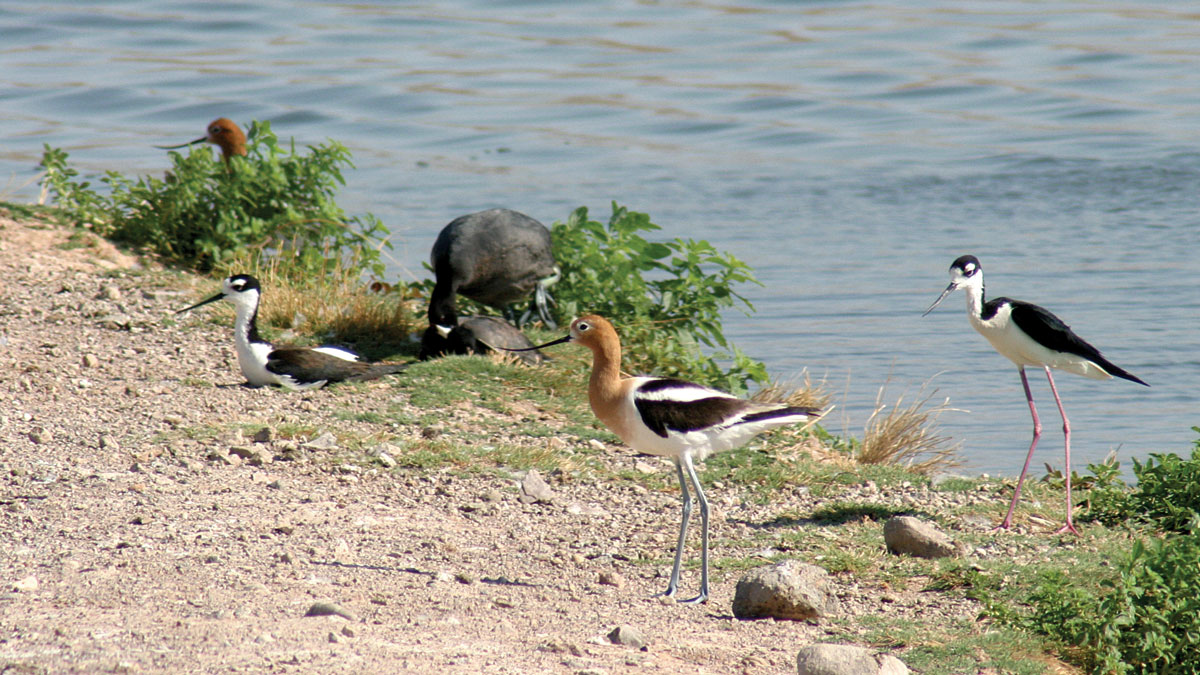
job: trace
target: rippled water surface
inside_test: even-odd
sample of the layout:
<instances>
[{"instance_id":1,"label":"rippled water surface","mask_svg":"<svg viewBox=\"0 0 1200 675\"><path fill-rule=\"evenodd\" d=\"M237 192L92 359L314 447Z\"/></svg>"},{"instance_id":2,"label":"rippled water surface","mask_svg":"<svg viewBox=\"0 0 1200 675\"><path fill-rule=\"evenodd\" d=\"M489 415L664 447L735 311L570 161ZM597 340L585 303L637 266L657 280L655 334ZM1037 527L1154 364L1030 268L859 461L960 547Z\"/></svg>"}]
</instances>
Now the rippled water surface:
<instances>
[{"instance_id":1,"label":"rippled water surface","mask_svg":"<svg viewBox=\"0 0 1200 675\"><path fill-rule=\"evenodd\" d=\"M1200 16L1182 3L1030 1L868 3L852 2L534 2L295 3L259 2L71 2L0 6L0 197L14 202L36 200L34 177L43 142L70 151L73 164L87 171L160 172L168 162L155 145L192 139L215 117L270 120L275 131L302 144L333 138L350 147L357 164L339 201L348 211L376 213L396 233L394 275L417 278L437 230L456 215L493 206L511 206L550 224L581 204L604 218L612 200L649 213L667 237L702 237L748 261L764 285L742 289L758 312L727 315L729 337L783 379L807 371L826 378L841 400L830 427L859 433L885 380L890 400L929 381L961 411L944 417L943 431L961 440L972 471L1018 472L1031 426L1016 371L967 325L960 293L924 319L920 314L946 285L948 263L967 251L982 258L991 292L1045 304L1118 363L1154 386L1057 377L1073 429L1073 457L1080 466L1118 448L1122 460L1164 450L1186 453L1199 423L1200 310ZM1030 373L1047 433L1036 460L1062 464L1057 417L1043 376Z\"/></svg>"}]
</instances>

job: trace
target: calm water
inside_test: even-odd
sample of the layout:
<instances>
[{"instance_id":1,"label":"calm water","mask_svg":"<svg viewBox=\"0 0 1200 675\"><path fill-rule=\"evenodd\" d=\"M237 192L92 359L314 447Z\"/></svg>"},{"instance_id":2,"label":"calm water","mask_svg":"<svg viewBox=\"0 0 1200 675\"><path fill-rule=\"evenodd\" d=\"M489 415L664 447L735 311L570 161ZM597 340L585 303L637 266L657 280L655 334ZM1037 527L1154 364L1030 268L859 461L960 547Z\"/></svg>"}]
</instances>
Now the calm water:
<instances>
[{"instance_id":1,"label":"calm water","mask_svg":"<svg viewBox=\"0 0 1200 675\"><path fill-rule=\"evenodd\" d=\"M752 264L764 286L743 288L758 313L726 317L730 337L782 379L807 369L844 397L829 426L859 434L880 386L888 382L888 400L929 383L964 411L943 417L943 431L961 441L972 471L1018 473L1030 427L1017 373L967 325L960 293L926 318L919 315L946 285L948 263L966 251L981 257L991 291L1047 305L1115 361L1154 385L1092 381L1065 374L1057 378L1074 430L1074 457L1080 466L1118 448L1122 461L1160 451L1187 452L1200 419L1196 389L1200 374L1200 261L1200 13L1129 1L906 2L899 8L859 2L707 1L312 3L65 2L26 9L0 4L0 196L13 202L37 199L31 180L44 143L69 150L74 165L88 171L160 172L167 158L150 145L191 140L216 116L271 120L275 132L304 144L334 138L351 148L357 164L339 201L349 212L379 215L395 233L394 275L417 278L437 230L456 215L493 206L510 206L549 223L586 204L603 220L612 200L651 214L667 236L705 238ZM1057 416L1043 376L1032 379L1047 433L1036 461L1062 462Z\"/></svg>"}]
</instances>

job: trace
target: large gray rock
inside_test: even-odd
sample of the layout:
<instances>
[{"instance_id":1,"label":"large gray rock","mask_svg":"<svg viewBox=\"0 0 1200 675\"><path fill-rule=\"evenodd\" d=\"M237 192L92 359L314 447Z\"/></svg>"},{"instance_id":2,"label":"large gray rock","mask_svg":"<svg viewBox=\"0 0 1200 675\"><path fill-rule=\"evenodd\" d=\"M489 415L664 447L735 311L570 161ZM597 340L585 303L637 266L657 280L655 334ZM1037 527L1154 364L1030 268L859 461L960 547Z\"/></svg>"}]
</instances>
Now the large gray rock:
<instances>
[{"instance_id":1,"label":"large gray rock","mask_svg":"<svg viewBox=\"0 0 1200 675\"><path fill-rule=\"evenodd\" d=\"M793 560L789 560L778 564L759 568L751 571L738 581L732 605L733 614L739 618L748 619L769 617L778 619L807 620L830 616L838 611L840 605L832 592L830 577L824 569Z\"/></svg>"},{"instance_id":2,"label":"large gray rock","mask_svg":"<svg viewBox=\"0 0 1200 675\"><path fill-rule=\"evenodd\" d=\"M884 536L887 549L894 554L905 554L925 558L937 558L961 555L960 547L932 524L911 516L898 516L887 521L884 526Z\"/></svg>"},{"instance_id":3,"label":"large gray rock","mask_svg":"<svg viewBox=\"0 0 1200 675\"><path fill-rule=\"evenodd\" d=\"M822 643L808 646L800 650L797 660L798 675L907 675L910 671L902 661L890 655L876 655L866 648L853 645L847 645Z\"/></svg>"}]
</instances>

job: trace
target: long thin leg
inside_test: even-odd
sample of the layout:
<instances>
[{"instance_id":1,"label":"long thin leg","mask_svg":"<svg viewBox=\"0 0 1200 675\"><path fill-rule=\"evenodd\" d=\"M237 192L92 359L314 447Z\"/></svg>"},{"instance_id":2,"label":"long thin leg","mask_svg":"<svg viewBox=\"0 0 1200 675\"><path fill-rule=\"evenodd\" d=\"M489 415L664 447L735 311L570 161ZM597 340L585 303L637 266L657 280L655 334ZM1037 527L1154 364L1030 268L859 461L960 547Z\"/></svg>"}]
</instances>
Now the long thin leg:
<instances>
[{"instance_id":1,"label":"long thin leg","mask_svg":"<svg viewBox=\"0 0 1200 675\"><path fill-rule=\"evenodd\" d=\"M1024 390L1033 420L1033 436L1025 462L1016 487L1010 507L1003 521L993 530L1006 529L1011 526L1015 509L1019 499L1021 488L1042 431L1042 427L1036 409L1024 367L1020 366L1019 371Z\"/></svg>"},{"instance_id":2,"label":"long thin leg","mask_svg":"<svg viewBox=\"0 0 1200 675\"><path fill-rule=\"evenodd\" d=\"M1065 454L1065 464L1064 471L1066 491L1066 524L1054 533L1059 534L1069 531L1077 535L1079 534L1073 524L1072 514L1073 508L1071 493L1070 439L1070 430L1069 423L1059 396L1049 367L1045 367L1046 374L1063 422Z\"/></svg>"},{"instance_id":3,"label":"long thin leg","mask_svg":"<svg viewBox=\"0 0 1200 675\"><path fill-rule=\"evenodd\" d=\"M668 588L660 596L674 597L678 587L682 555L685 544L687 527L689 522L692 508L692 502L688 487L688 482L680 458L675 458L675 465L681 489L683 506L680 530L672 570L669 581Z\"/></svg>"},{"instance_id":4,"label":"long thin leg","mask_svg":"<svg viewBox=\"0 0 1200 675\"><path fill-rule=\"evenodd\" d=\"M697 499L699 503L702 523L702 542L701 549L702 555L701 586L699 594L693 598L679 602L686 604L703 603L707 601L709 593L709 573L708 569L709 547L709 506L693 464L690 455L684 454L682 458L683 465L695 489Z\"/></svg>"}]
</instances>

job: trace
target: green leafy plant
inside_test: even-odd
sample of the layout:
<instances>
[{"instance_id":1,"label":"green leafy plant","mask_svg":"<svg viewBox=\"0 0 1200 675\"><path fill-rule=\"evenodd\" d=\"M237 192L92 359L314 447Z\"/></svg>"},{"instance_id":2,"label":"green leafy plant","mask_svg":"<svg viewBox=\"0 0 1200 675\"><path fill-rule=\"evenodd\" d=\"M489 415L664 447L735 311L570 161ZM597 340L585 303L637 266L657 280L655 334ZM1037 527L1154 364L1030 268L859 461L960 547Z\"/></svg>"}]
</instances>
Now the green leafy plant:
<instances>
[{"instance_id":1,"label":"green leafy plant","mask_svg":"<svg viewBox=\"0 0 1200 675\"><path fill-rule=\"evenodd\" d=\"M1190 458L1186 459L1174 453L1152 453L1145 463L1133 459L1133 472L1137 480L1136 488L1130 490L1119 480L1117 466L1088 465L1095 475L1095 485L1088 499L1088 517L1110 525L1133 519L1159 530L1179 532L1185 530L1200 513L1200 440L1196 440ZM1199 434L1200 427L1192 427Z\"/></svg>"},{"instance_id":2,"label":"green leafy plant","mask_svg":"<svg viewBox=\"0 0 1200 675\"><path fill-rule=\"evenodd\" d=\"M1111 576L1099 579L1096 573L1071 575L1061 570L1046 571L1028 598L1031 609L1027 614L988 600L988 613L1000 620L1059 640L1067 657L1094 673L1191 673L1200 661L1200 558L1200 520L1192 520L1187 532L1149 541L1137 540Z\"/></svg>"},{"instance_id":3,"label":"green leafy plant","mask_svg":"<svg viewBox=\"0 0 1200 675\"><path fill-rule=\"evenodd\" d=\"M1134 459L1134 473L1138 480L1137 488L1130 496L1130 509L1136 516L1153 524L1160 529L1170 531L1183 531L1200 513L1200 441L1196 441L1190 459L1185 459L1173 453L1153 453L1144 465Z\"/></svg>"},{"instance_id":4,"label":"green leafy plant","mask_svg":"<svg viewBox=\"0 0 1200 675\"><path fill-rule=\"evenodd\" d=\"M1092 476L1085 476L1078 480L1073 476L1073 485L1077 485L1085 490L1082 505L1084 509L1081 519L1097 521L1110 526L1126 522L1133 515L1130 498L1131 490L1120 477L1120 464L1113 454L1099 464L1089 464L1087 468L1091 472Z\"/></svg>"},{"instance_id":5,"label":"green leafy plant","mask_svg":"<svg viewBox=\"0 0 1200 675\"><path fill-rule=\"evenodd\" d=\"M612 214L606 225L589 219L586 207L577 208L564 223L556 222L552 228L556 258L563 271L563 279L553 288L557 304L556 317L564 322L583 313L596 313L612 320L621 334L625 355L625 367L633 372L653 370L654 374L687 378L739 393L746 391L748 382L766 383L766 366L748 357L723 336L720 310L740 304L744 311L753 309L748 300L733 289L739 283L758 283L749 267L732 255L718 251L708 241L677 238L666 242L649 242L642 234L659 230L646 214L631 211L614 203ZM711 355L702 354L701 345L719 350ZM721 360L730 364L723 369Z\"/></svg>"},{"instance_id":6,"label":"green leafy plant","mask_svg":"<svg viewBox=\"0 0 1200 675\"><path fill-rule=\"evenodd\" d=\"M315 273L335 264L350 265L382 275L381 248L388 245L386 228L373 215L349 218L333 200L336 188L344 183L342 167L352 166L347 148L335 142L308 147L308 154L298 154L293 141L286 150L281 147L267 122L252 123L246 156L231 156L228 163L216 158L208 147L195 148L186 153L169 153L174 166L164 178L144 176L133 179L110 170L99 180L110 188L103 193L94 190L67 164L68 154L46 145L41 165L46 169L42 190L55 193L58 206L77 223L89 223L96 234L137 247L144 247L181 264L206 271L248 248L280 255Z\"/></svg>"}]
</instances>

